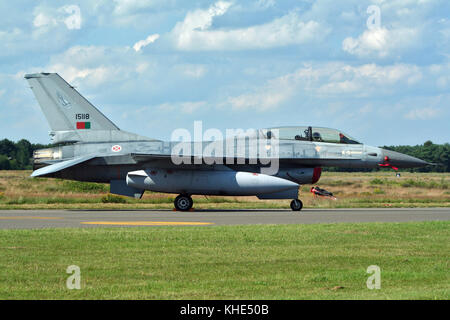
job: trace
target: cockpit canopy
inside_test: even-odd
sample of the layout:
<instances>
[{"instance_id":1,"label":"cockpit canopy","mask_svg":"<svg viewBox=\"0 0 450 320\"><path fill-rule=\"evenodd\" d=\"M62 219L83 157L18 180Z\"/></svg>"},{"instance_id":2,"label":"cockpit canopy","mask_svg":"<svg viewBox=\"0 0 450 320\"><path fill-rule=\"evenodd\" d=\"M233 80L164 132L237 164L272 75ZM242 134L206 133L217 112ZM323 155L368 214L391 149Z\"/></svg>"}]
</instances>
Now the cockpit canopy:
<instances>
[{"instance_id":1,"label":"cockpit canopy","mask_svg":"<svg viewBox=\"0 0 450 320\"><path fill-rule=\"evenodd\" d=\"M281 140L298 140L302 141L323 142L329 143L352 144L362 144L350 136L341 131L335 129L319 127L313 127L299 126L297 127L288 127L270 128L266 129L266 138L270 139L273 138Z\"/></svg>"}]
</instances>

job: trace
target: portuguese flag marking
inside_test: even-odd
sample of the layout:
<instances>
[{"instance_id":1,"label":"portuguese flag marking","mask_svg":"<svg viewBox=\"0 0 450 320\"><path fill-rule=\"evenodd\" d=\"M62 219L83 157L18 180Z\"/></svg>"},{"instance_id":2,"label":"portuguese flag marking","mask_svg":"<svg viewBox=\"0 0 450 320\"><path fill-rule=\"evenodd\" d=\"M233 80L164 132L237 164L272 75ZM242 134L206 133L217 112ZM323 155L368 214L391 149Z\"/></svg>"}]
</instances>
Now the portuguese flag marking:
<instances>
[{"instance_id":1,"label":"portuguese flag marking","mask_svg":"<svg viewBox=\"0 0 450 320\"><path fill-rule=\"evenodd\" d=\"M91 127L91 123L89 122L77 122L76 124L76 128L79 129L90 129Z\"/></svg>"}]
</instances>

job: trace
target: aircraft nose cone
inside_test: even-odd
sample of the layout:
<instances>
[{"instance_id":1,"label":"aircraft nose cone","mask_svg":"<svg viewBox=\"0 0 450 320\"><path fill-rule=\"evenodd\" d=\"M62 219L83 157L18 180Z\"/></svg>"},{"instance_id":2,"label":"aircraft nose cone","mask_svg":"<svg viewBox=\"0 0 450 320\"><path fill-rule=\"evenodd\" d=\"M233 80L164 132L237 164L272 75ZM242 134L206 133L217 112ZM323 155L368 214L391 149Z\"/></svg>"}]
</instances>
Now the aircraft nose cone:
<instances>
[{"instance_id":1,"label":"aircraft nose cone","mask_svg":"<svg viewBox=\"0 0 450 320\"><path fill-rule=\"evenodd\" d=\"M423 167L431 164L427 162L418 158L417 158L397 152L383 149L383 158L385 163L388 163L396 167L401 168L408 168Z\"/></svg>"}]
</instances>

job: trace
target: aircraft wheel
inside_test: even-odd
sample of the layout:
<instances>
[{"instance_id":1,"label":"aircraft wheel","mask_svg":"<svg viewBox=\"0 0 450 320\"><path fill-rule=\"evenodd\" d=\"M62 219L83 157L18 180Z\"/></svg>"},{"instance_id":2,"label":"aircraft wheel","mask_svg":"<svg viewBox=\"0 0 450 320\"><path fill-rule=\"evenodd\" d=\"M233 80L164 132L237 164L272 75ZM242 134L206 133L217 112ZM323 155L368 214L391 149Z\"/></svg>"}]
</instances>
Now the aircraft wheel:
<instances>
[{"instance_id":1,"label":"aircraft wheel","mask_svg":"<svg viewBox=\"0 0 450 320\"><path fill-rule=\"evenodd\" d=\"M191 209L193 205L193 201L191 197L188 195L179 195L175 198L174 203L176 210L181 211L187 211Z\"/></svg>"},{"instance_id":2,"label":"aircraft wheel","mask_svg":"<svg viewBox=\"0 0 450 320\"><path fill-rule=\"evenodd\" d=\"M297 199L293 199L295 200L292 200L290 206L293 211L299 211L303 208L303 204L301 200Z\"/></svg>"}]
</instances>

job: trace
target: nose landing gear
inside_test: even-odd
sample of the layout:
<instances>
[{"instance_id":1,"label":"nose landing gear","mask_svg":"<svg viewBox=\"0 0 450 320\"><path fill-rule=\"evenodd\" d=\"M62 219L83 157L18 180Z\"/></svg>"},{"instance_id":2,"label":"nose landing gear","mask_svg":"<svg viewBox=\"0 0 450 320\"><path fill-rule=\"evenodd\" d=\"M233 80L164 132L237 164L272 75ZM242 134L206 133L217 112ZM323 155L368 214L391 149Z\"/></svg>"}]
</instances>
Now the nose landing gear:
<instances>
[{"instance_id":1,"label":"nose landing gear","mask_svg":"<svg viewBox=\"0 0 450 320\"><path fill-rule=\"evenodd\" d=\"M181 194L176 197L174 201L174 205L177 211L188 211L192 208L193 204L193 200L192 199L189 195Z\"/></svg>"},{"instance_id":2,"label":"nose landing gear","mask_svg":"<svg viewBox=\"0 0 450 320\"><path fill-rule=\"evenodd\" d=\"M293 211L299 211L303 208L303 204L301 200L297 199L295 199L291 201L290 206Z\"/></svg>"}]
</instances>

